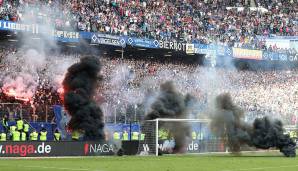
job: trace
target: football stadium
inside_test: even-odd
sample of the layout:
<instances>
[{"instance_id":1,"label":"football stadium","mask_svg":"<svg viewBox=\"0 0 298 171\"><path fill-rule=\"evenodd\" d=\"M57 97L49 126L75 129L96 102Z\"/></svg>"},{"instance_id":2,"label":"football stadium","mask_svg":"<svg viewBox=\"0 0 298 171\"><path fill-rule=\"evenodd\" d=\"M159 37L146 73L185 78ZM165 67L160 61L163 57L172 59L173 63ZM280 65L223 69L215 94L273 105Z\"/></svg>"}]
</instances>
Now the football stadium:
<instances>
[{"instance_id":1,"label":"football stadium","mask_svg":"<svg viewBox=\"0 0 298 171\"><path fill-rule=\"evenodd\" d=\"M0 0L0 171L53 171L57 170L74 171L190 171L195 170L210 171L298 171L298 161L296 157L298 137L298 0Z\"/></svg>"}]
</instances>

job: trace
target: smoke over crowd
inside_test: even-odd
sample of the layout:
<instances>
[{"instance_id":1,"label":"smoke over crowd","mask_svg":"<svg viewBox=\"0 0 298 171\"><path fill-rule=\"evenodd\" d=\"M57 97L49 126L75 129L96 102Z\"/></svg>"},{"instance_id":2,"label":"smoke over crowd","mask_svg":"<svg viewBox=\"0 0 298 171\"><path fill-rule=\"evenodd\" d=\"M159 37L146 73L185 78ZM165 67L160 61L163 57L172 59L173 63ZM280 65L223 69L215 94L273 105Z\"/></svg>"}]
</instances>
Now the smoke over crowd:
<instances>
[{"instance_id":1,"label":"smoke over crowd","mask_svg":"<svg viewBox=\"0 0 298 171\"><path fill-rule=\"evenodd\" d=\"M74 131L78 131L84 134L85 140L100 140L104 139L104 134L103 130L104 126L103 119L103 113L100 108L93 99L94 93L99 81L102 79L99 74L101 67L99 60L92 56L88 56L81 59L79 63L74 64L69 68L67 73L63 81L64 95L64 101L63 99L65 109L66 109L71 117L69 124L69 128Z\"/></svg>"},{"instance_id":2,"label":"smoke over crowd","mask_svg":"<svg viewBox=\"0 0 298 171\"><path fill-rule=\"evenodd\" d=\"M212 112L212 116L211 129L219 136L225 141L229 148L233 152L239 152L242 145L247 145L263 149L268 149L274 147L279 149L285 156L290 157L295 157L296 155L295 142L287 135L283 134L283 126L281 121L277 120L272 120L267 117L262 118L258 118L254 120L253 124L249 124L244 121L244 112L237 106L233 103L230 94L226 93L216 96L215 107Z\"/></svg>"},{"instance_id":3,"label":"smoke over crowd","mask_svg":"<svg viewBox=\"0 0 298 171\"><path fill-rule=\"evenodd\" d=\"M188 95L184 96L175 89L173 82L169 81L164 83L160 85L160 93L152 104L148 114L146 115L145 120L151 120L159 118L183 119L188 118L187 113L189 100L191 99ZM169 131L169 132L173 137L175 141L175 146L173 151L178 153L180 152L184 152L186 148L188 138L190 137L190 127L187 122L168 122L159 122L159 128L163 128Z\"/></svg>"}]
</instances>

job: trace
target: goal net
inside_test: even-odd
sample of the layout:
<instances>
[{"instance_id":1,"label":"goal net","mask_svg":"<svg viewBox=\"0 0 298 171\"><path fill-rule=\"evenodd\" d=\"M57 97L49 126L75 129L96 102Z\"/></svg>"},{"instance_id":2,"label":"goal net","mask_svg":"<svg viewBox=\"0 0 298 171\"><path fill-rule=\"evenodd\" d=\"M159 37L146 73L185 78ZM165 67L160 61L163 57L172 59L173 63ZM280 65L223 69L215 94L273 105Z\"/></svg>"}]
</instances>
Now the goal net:
<instances>
[{"instance_id":1,"label":"goal net","mask_svg":"<svg viewBox=\"0 0 298 171\"><path fill-rule=\"evenodd\" d=\"M141 127L141 131L145 136L144 140L140 140L139 145L138 151L140 155L149 155L170 154L172 153L176 143L173 134L173 130L184 132L184 128L180 129L178 125L188 125L189 129L189 133L186 139L185 148L183 151L187 153L195 153L218 152L225 152L226 148L220 139L213 135L209 127L210 120L204 119L169 119L159 118L159 119L144 121Z\"/></svg>"}]
</instances>

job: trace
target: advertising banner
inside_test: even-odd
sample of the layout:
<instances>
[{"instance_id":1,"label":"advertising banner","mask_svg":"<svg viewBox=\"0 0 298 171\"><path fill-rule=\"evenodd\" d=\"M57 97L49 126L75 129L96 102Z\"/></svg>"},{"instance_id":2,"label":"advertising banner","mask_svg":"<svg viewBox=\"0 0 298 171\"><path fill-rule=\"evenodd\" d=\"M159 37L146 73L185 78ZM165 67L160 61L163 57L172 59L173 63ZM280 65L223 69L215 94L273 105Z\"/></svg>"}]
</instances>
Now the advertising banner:
<instances>
[{"instance_id":1,"label":"advertising banner","mask_svg":"<svg viewBox=\"0 0 298 171\"><path fill-rule=\"evenodd\" d=\"M186 54L194 54L195 51L194 44L186 44Z\"/></svg>"},{"instance_id":2,"label":"advertising banner","mask_svg":"<svg viewBox=\"0 0 298 171\"><path fill-rule=\"evenodd\" d=\"M153 41L155 40L150 39L146 39L136 38L131 37L127 38L127 44L133 46L139 47L150 48L158 48L159 46L158 42Z\"/></svg>"},{"instance_id":3,"label":"advertising banner","mask_svg":"<svg viewBox=\"0 0 298 171\"><path fill-rule=\"evenodd\" d=\"M225 56L229 57L232 56L232 48L231 48L227 46L225 46L217 45L216 48L216 52L217 56Z\"/></svg>"},{"instance_id":4,"label":"advertising banner","mask_svg":"<svg viewBox=\"0 0 298 171\"><path fill-rule=\"evenodd\" d=\"M34 34L40 33L39 32L38 25L33 24L29 24L17 23L9 21L0 20L0 30L17 31L21 31L30 32Z\"/></svg>"},{"instance_id":5,"label":"advertising banner","mask_svg":"<svg viewBox=\"0 0 298 171\"><path fill-rule=\"evenodd\" d=\"M79 42L79 32L62 31L54 30L53 30L52 35L56 40L63 42Z\"/></svg>"},{"instance_id":6,"label":"advertising banner","mask_svg":"<svg viewBox=\"0 0 298 171\"><path fill-rule=\"evenodd\" d=\"M262 60L262 51L258 50L243 49L239 48L233 48L233 56L234 58L245 59L261 60Z\"/></svg>"},{"instance_id":7,"label":"advertising banner","mask_svg":"<svg viewBox=\"0 0 298 171\"><path fill-rule=\"evenodd\" d=\"M288 59L288 55L283 53L279 53L265 51L264 50L263 55L262 59L264 60L277 61L287 61Z\"/></svg>"},{"instance_id":8,"label":"advertising banner","mask_svg":"<svg viewBox=\"0 0 298 171\"><path fill-rule=\"evenodd\" d=\"M125 47L126 45L126 43L125 38L119 37L121 36L115 36L106 34L94 33L96 34L92 34L91 41L91 43L98 44L110 45L115 46Z\"/></svg>"},{"instance_id":9,"label":"advertising banner","mask_svg":"<svg viewBox=\"0 0 298 171\"><path fill-rule=\"evenodd\" d=\"M113 144L105 143L106 142L101 143L97 142L44 142L35 142L30 141L26 142L0 142L0 157L40 157L63 156L82 156L113 155L115 151L115 148Z\"/></svg>"},{"instance_id":10,"label":"advertising banner","mask_svg":"<svg viewBox=\"0 0 298 171\"><path fill-rule=\"evenodd\" d=\"M223 145L220 141L208 140L194 140L190 142L189 143L185 148L186 153L194 153L213 152L223 152L224 150ZM162 140L164 141L159 140L158 148L161 152L166 153L172 153L173 147L174 149L175 144L173 140ZM156 149L152 149L150 148L155 148L155 146L151 144L142 143L142 151L147 152L153 151Z\"/></svg>"},{"instance_id":11,"label":"advertising banner","mask_svg":"<svg viewBox=\"0 0 298 171\"><path fill-rule=\"evenodd\" d=\"M212 55L216 54L217 48L216 50L216 46L211 44L210 45L204 44L194 44L195 49L195 53L198 54L212 54Z\"/></svg>"},{"instance_id":12,"label":"advertising banner","mask_svg":"<svg viewBox=\"0 0 298 171\"><path fill-rule=\"evenodd\" d=\"M159 48L168 49L179 51L186 51L186 43L177 42L169 41L162 41L164 40L157 41L156 39L155 44L159 43L157 44L160 46L158 46Z\"/></svg>"}]
</instances>

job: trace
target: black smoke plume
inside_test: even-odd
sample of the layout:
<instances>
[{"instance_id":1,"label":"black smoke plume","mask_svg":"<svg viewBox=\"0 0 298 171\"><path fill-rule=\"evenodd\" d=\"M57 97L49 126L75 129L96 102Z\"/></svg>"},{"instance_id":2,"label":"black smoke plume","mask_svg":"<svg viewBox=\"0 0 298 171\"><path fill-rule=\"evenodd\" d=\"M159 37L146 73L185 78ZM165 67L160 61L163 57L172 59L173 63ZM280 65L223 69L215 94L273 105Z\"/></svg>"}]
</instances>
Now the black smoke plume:
<instances>
[{"instance_id":1,"label":"black smoke plume","mask_svg":"<svg viewBox=\"0 0 298 171\"><path fill-rule=\"evenodd\" d=\"M67 73L63 81L64 95L63 103L65 108L71 116L71 119L68 125L70 129L82 132L85 140L100 140L104 139L103 127L104 127L103 119L103 115L102 111L98 105L94 102L93 98L94 92L99 81L103 79L99 75L101 68L99 60L92 56L86 56L80 60L80 62L73 65L69 68Z\"/></svg>"},{"instance_id":2,"label":"black smoke plume","mask_svg":"<svg viewBox=\"0 0 298 171\"><path fill-rule=\"evenodd\" d=\"M188 118L187 113L187 105L190 99L190 96L184 97L181 93L177 92L174 86L173 82L169 81L164 83L160 87L160 91L159 95L151 105L151 111L146 115L145 120L153 120L159 118L184 119ZM185 122L173 122L159 122L159 127L168 130L170 134L175 140L175 146L173 151L177 153L185 151L187 143L187 140L190 136L190 126Z\"/></svg>"},{"instance_id":3,"label":"black smoke plume","mask_svg":"<svg viewBox=\"0 0 298 171\"><path fill-rule=\"evenodd\" d=\"M232 152L239 152L242 145L247 145L263 149L268 149L274 147L279 149L285 156L290 157L295 157L296 155L295 142L288 136L290 135L285 135L282 123L280 120L273 120L267 117L255 119L252 125L244 122L244 113L242 109L241 109L233 103L230 94L226 93L217 96L215 103L215 109L212 113L212 117L211 128L214 132L224 140L226 144Z\"/></svg>"}]
</instances>

